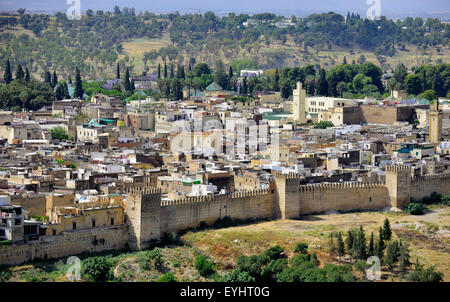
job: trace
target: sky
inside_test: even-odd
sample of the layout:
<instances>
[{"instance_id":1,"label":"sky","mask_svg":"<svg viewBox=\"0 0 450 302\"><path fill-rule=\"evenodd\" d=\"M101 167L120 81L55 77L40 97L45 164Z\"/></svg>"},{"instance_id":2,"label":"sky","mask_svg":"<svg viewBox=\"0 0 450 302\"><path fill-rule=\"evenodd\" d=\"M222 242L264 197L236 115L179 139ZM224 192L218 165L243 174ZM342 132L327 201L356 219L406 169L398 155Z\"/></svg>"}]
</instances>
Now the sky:
<instances>
[{"instance_id":1,"label":"sky","mask_svg":"<svg viewBox=\"0 0 450 302\"><path fill-rule=\"evenodd\" d=\"M81 0L81 8L83 12L89 8L95 10L111 10L115 4L121 7L133 7L138 11L171 12L175 11L186 12L204 12L210 10L217 13L240 12L248 13L269 12L288 15L293 13L299 15L303 13L335 11L335 12L342 13L349 11L357 13L364 14L371 5L366 2L380 1L381 11L381 15L398 14L414 15L421 14L450 14L450 0L225 0L116 0ZM50 12L61 11L66 11L71 6L66 3L75 0L0 0L0 11L13 11L19 8L25 8L29 11L37 10Z\"/></svg>"}]
</instances>

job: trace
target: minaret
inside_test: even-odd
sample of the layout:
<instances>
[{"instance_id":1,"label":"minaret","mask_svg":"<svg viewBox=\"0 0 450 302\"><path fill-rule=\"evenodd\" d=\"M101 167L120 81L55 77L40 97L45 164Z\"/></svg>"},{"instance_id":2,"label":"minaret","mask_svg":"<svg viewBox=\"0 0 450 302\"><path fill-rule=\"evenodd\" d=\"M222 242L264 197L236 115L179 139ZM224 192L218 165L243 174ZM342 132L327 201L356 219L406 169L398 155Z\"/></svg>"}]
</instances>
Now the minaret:
<instances>
[{"instance_id":1,"label":"minaret","mask_svg":"<svg viewBox=\"0 0 450 302\"><path fill-rule=\"evenodd\" d=\"M298 81L297 86L297 90L296 88L293 92L293 112L294 120L298 121L301 124L306 124L305 110L306 98L306 92L302 87L302 83Z\"/></svg>"},{"instance_id":2,"label":"minaret","mask_svg":"<svg viewBox=\"0 0 450 302\"><path fill-rule=\"evenodd\" d=\"M433 143L439 143L442 139L442 124L443 114L441 110L439 110L439 102L440 101L436 100L433 103L432 108L429 113L429 141Z\"/></svg>"}]
</instances>

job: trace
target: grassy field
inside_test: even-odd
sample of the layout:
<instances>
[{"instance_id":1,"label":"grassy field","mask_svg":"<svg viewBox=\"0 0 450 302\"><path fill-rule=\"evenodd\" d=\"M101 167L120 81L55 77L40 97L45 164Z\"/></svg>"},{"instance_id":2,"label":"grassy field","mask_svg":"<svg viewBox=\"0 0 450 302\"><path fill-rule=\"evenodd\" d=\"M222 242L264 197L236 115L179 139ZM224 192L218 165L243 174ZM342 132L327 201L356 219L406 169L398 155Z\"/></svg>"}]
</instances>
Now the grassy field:
<instances>
[{"instance_id":1,"label":"grassy field","mask_svg":"<svg viewBox=\"0 0 450 302\"><path fill-rule=\"evenodd\" d=\"M134 70L138 75L144 71L144 66L143 57L144 53L153 50L157 51L162 48L170 45L169 35L165 34L162 38L158 39L151 39L143 38L135 39L122 43L123 47L123 51L119 58L121 59L127 56L130 58L130 63L134 66ZM161 58L152 63L150 61L146 63L151 69L155 69L158 63L161 63Z\"/></svg>"},{"instance_id":2,"label":"grassy field","mask_svg":"<svg viewBox=\"0 0 450 302\"><path fill-rule=\"evenodd\" d=\"M390 220L393 230L394 238L399 238L410 245L412 263L418 258L421 264L437 265L438 270L444 273L444 280L450 281L450 207L436 209L422 216L414 216L401 213L397 214L392 213L372 212L351 213L307 216L300 220L278 220L250 225L217 230L187 233L182 238L187 244L207 253L217 260L218 266L223 269L234 267L237 256L242 255L250 255L262 252L272 245L280 244L290 255L298 242L305 242L309 244L311 250L317 254L322 266L329 263L339 263L328 255L328 240L331 232L338 231L345 233L351 228L363 226L368 238L373 231L376 238L378 234L378 230L386 217ZM384 280L389 280L392 274L386 270L383 270Z\"/></svg>"}]
</instances>

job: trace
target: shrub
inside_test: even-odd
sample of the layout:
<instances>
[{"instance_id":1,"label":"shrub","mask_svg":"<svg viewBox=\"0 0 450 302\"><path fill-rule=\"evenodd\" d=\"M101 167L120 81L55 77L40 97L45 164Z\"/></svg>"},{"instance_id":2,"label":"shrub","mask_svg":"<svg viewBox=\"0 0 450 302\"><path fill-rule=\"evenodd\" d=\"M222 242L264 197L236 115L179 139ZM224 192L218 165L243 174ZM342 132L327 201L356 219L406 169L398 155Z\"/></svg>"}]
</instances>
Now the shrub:
<instances>
[{"instance_id":1,"label":"shrub","mask_svg":"<svg viewBox=\"0 0 450 302\"><path fill-rule=\"evenodd\" d=\"M246 272L257 281L260 279L263 266L268 263L268 258L264 255L254 255L250 256L239 256L237 260L237 270L240 272Z\"/></svg>"},{"instance_id":2,"label":"shrub","mask_svg":"<svg viewBox=\"0 0 450 302\"><path fill-rule=\"evenodd\" d=\"M414 271L410 272L406 277L407 281L414 282L439 282L443 281L443 273L436 270L434 266L429 267L424 269L422 266L418 265L417 266Z\"/></svg>"},{"instance_id":3,"label":"shrub","mask_svg":"<svg viewBox=\"0 0 450 302\"><path fill-rule=\"evenodd\" d=\"M406 212L412 215L423 215L424 213L424 208L422 204L420 203L412 202L407 205Z\"/></svg>"},{"instance_id":4,"label":"shrub","mask_svg":"<svg viewBox=\"0 0 450 302\"><path fill-rule=\"evenodd\" d=\"M266 266L263 269L261 273L261 277L263 281L276 281L277 279L277 275L287 268L288 267L288 263L287 259L278 259L272 261Z\"/></svg>"},{"instance_id":5,"label":"shrub","mask_svg":"<svg viewBox=\"0 0 450 302\"><path fill-rule=\"evenodd\" d=\"M98 282L104 282L110 280L112 280L113 276L112 269L115 263L112 257L106 256L99 256L87 258L83 260L82 267L82 273L86 279L92 279Z\"/></svg>"},{"instance_id":6,"label":"shrub","mask_svg":"<svg viewBox=\"0 0 450 302\"><path fill-rule=\"evenodd\" d=\"M4 272L0 272L0 282L7 282L8 280L11 276L11 272L7 271L2 271Z\"/></svg>"},{"instance_id":7,"label":"shrub","mask_svg":"<svg viewBox=\"0 0 450 302\"><path fill-rule=\"evenodd\" d=\"M161 251L159 248L153 248L155 249L146 252L146 255L148 259L153 260L154 265L157 270L158 270L162 269L163 265L163 261Z\"/></svg>"},{"instance_id":8,"label":"shrub","mask_svg":"<svg viewBox=\"0 0 450 302\"><path fill-rule=\"evenodd\" d=\"M177 281L176 277L171 273L169 272L167 273L166 273L160 277L157 281L158 282L177 282Z\"/></svg>"},{"instance_id":9,"label":"shrub","mask_svg":"<svg viewBox=\"0 0 450 302\"><path fill-rule=\"evenodd\" d=\"M442 195L441 200L442 205L448 205L446 206L450 205L450 195Z\"/></svg>"},{"instance_id":10,"label":"shrub","mask_svg":"<svg viewBox=\"0 0 450 302\"><path fill-rule=\"evenodd\" d=\"M366 262L364 261L360 260L358 261L353 265L356 270L361 272L364 273L368 266Z\"/></svg>"},{"instance_id":11,"label":"shrub","mask_svg":"<svg viewBox=\"0 0 450 302\"><path fill-rule=\"evenodd\" d=\"M274 246L265 251L264 255L270 259L268 260L274 260L279 259L284 257L283 251L284 252L283 248L279 245L275 245L277 246Z\"/></svg>"},{"instance_id":12,"label":"shrub","mask_svg":"<svg viewBox=\"0 0 450 302\"><path fill-rule=\"evenodd\" d=\"M255 278L251 276L248 272L244 271L238 271L237 269L230 272L230 273L221 278L220 282L255 282L256 280Z\"/></svg>"},{"instance_id":13,"label":"shrub","mask_svg":"<svg viewBox=\"0 0 450 302\"><path fill-rule=\"evenodd\" d=\"M206 277L215 272L214 265L212 262L208 261L204 255L198 255L195 261L195 267L201 276Z\"/></svg>"},{"instance_id":14,"label":"shrub","mask_svg":"<svg viewBox=\"0 0 450 302\"><path fill-rule=\"evenodd\" d=\"M294 252L298 253L302 253L303 254L307 253L308 248L308 244L301 242L297 244L294 250Z\"/></svg>"}]
</instances>

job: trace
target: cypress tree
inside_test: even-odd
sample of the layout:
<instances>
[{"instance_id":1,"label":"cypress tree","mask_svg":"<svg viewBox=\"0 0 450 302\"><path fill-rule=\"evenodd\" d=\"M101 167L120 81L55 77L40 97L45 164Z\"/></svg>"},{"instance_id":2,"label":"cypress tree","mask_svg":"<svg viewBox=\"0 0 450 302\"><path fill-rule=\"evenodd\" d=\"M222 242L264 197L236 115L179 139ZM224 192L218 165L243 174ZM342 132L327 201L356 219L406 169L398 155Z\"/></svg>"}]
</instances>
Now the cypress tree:
<instances>
[{"instance_id":1,"label":"cypress tree","mask_svg":"<svg viewBox=\"0 0 450 302\"><path fill-rule=\"evenodd\" d=\"M385 246L383 238L383 232L381 227L380 226L379 232L379 236L378 241L375 247L375 253L380 259L381 260L383 259Z\"/></svg>"},{"instance_id":2,"label":"cypress tree","mask_svg":"<svg viewBox=\"0 0 450 302\"><path fill-rule=\"evenodd\" d=\"M329 246L329 253L332 258L336 253L337 251L335 244L334 243L334 235L332 232L330 235L330 239L328 244Z\"/></svg>"},{"instance_id":3,"label":"cypress tree","mask_svg":"<svg viewBox=\"0 0 450 302\"><path fill-rule=\"evenodd\" d=\"M399 267L400 271L404 272L407 266L408 267L411 265L410 260L410 258L409 249L407 245L402 244L401 240L400 243L400 244L398 256Z\"/></svg>"},{"instance_id":4,"label":"cypress tree","mask_svg":"<svg viewBox=\"0 0 450 302\"><path fill-rule=\"evenodd\" d=\"M164 74L164 79L166 79L168 74L167 71L167 65L165 60L164 62L164 72L163 76Z\"/></svg>"},{"instance_id":5,"label":"cypress tree","mask_svg":"<svg viewBox=\"0 0 450 302\"><path fill-rule=\"evenodd\" d=\"M278 84L279 82L279 72L278 68L276 68L275 75L275 83Z\"/></svg>"},{"instance_id":6,"label":"cypress tree","mask_svg":"<svg viewBox=\"0 0 450 302\"><path fill-rule=\"evenodd\" d=\"M241 94L247 94L247 77L244 77L243 81L242 82L242 89Z\"/></svg>"},{"instance_id":7,"label":"cypress tree","mask_svg":"<svg viewBox=\"0 0 450 302\"><path fill-rule=\"evenodd\" d=\"M15 79L18 80L22 80L24 77L24 72L21 65L19 64L18 63L15 74Z\"/></svg>"},{"instance_id":8,"label":"cypress tree","mask_svg":"<svg viewBox=\"0 0 450 302\"><path fill-rule=\"evenodd\" d=\"M58 84L55 91L55 96L57 100L63 100L65 96L64 87L64 85L62 84Z\"/></svg>"},{"instance_id":9,"label":"cypress tree","mask_svg":"<svg viewBox=\"0 0 450 302\"><path fill-rule=\"evenodd\" d=\"M30 76L28 68L26 66L25 78L25 80L28 84L30 81Z\"/></svg>"},{"instance_id":10,"label":"cypress tree","mask_svg":"<svg viewBox=\"0 0 450 302\"><path fill-rule=\"evenodd\" d=\"M347 60L345 56L344 56L343 60L343 64L346 65L347 64Z\"/></svg>"},{"instance_id":11,"label":"cypress tree","mask_svg":"<svg viewBox=\"0 0 450 302\"><path fill-rule=\"evenodd\" d=\"M366 256L367 250L365 233L363 228L361 224L358 234L358 246L357 254L359 259L364 259Z\"/></svg>"},{"instance_id":12,"label":"cypress tree","mask_svg":"<svg viewBox=\"0 0 450 302\"><path fill-rule=\"evenodd\" d=\"M350 254L352 250L353 246L353 242L354 240L353 235L351 230L349 230L348 233L345 243L346 245L347 253L349 253Z\"/></svg>"},{"instance_id":13,"label":"cypress tree","mask_svg":"<svg viewBox=\"0 0 450 302\"><path fill-rule=\"evenodd\" d=\"M79 99L82 99L84 94L84 92L82 86L82 81L79 69L77 68L76 67L76 72L75 87L74 96Z\"/></svg>"},{"instance_id":14,"label":"cypress tree","mask_svg":"<svg viewBox=\"0 0 450 302\"><path fill-rule=\"evenodd\" d=\"M342 234L339 232L337 236L337 253L339 257L340 260L345 253L345 246L344 242L342 238Z\"/></svg>"},{"instance_id":15,"label":"cypress tree","mask_svg":"<svg viewBox=\"0 0 450 302\"><path fill-rule=\"evenodd\" d=\"M384 240L389 241L392 235L392 232L388 218L386 218L384 222L383 231L383 238Z\"/></svg>"},{"instance_id":16,"label":"cypress tree","mask_svg":"<svg viewBox=\"0 0 450 302\"><path fill-rule=\"evenodd\" d=\"M397 240L387 245L386 252L385 262L388 267L392 270L394 266L398 259L399 248Z\"/></svg>"},{"instance_id":17,"label":"cypress tree","mask_svg":"<svg viewBox=\"0 0 450 302\"><path fill-rule=\"evenodd\" d=\"M170 78L174 78L174 66L172 63L170 66Z\"/></svg>"},{"instance_id":18,"label":"cypress tree","mask_svg":"<svg viewBox=\"0 0 450 302\"><path fill-rule=\"evenodd\" d=\"M70 99L70 96L68 88L68 84L65 82L63 83L64 87L63 86L64 90L64 99Z\"/></svg>"},{"instance_id":19,"label":"cypress tree","mask_svg":"<svg viewBox=\"0 0 450 302\"><path fill-rule=\"evenodd\" d=\"M373 231L371 234L368 250L368 256L374 256L375 254L374 238Z\"/></svg>"},{"instance_id":20,"label":"cypress tree","mask_svg":"<svg viewBox=\"0 0 450 302\"><path fill-rule=\"evenodd\" d=\"M231 65L229 67L229 78L230 80L233 76L233 69Z\"/></svg>"},{"instance_id":21,"label":"cypress tree","mask_svg":"<svg viewBox=\"0 0 450 302\"><path fill-rule=\"evenodd\" d=\"M161 66L159 62L158 64L157 79L160 79L161 77Z\"/></svg>"},{"instance_id":22,"label":"cypress tree","mask_svg":"<svg viewBox=\"0 0 450 302\"><path fill-rule=\"evenodd\" d=\"M120 65L118 61L117 63L116 74L116 78L119 79L120 79Z\"/></svg>"},{"instance_id":23,"label":"cypress tree","mask_svg":"<svg viewBox=\"0 0 450 302\"><path fill-rule=\"evenodd\" d=\"M54 88L56 87L57 83L57 76L55 71L54 70L51 82L51 87Z\"/></svg>"},{"instance_id":24,"label":"cypress tree","mask_svg":"<svg viewBox=\"0 0 450 302\"><path fill-rule=\"evenodd\" d=\"M130 91L133 92L135 91L135 83L133 79L132 79L130 83Z\"/></svg>"},{"instance_id":25,"label":"cypress tree","mask_svg":"<svg viewBox=\"0 0 450 302\"><path fill-rule=\"evenodd\" d=\"M318 86L318 94L322 96L327 96L328 94L328 90L329 86L327 81L325 71L324 69L320 69L319 75Z\"/></svg>"},{"instance_id":26,"label":"cypress tree","mask_svg":"<svg viewBox=\"0 0 450 302\"><path fill-rule=\"evenodd\" d=\"M12 81L12 75L10 63L9 59L8 58L6 64L5 68L4 79L7 85L8 84Z\"/></svg>"},{"instance_id":27,"label":"cypress tree","mask_svg":"<svg viewBox=\"0 0 450 302\"><path fill-rule=\"evenodd\" d=\"M72 79L70 74L69 77L69 84L72 84Z\"/></svg>"},{"instance_id":28,"label":"cypress tree","mask_svg":"<svg viewBox=\"0 0 450 302\"><path fill-rule=\"evenodd\" d=\"M49 71L46 71L45 74L44 78L44 82L49 83L51 86L51 75Z\"/></svg>"},{"instance_id":29,"label":"cypress tree","mask_svg":"<svg viewBox=\"0 0 450 302\"><path fill-rule=\"evenodd\" d=\"M131 86L129 73L129 69L127 66L125 74L123 81L123 84L126 91L131 91Z\"/></svg>"},{"instance_id":30,"label":"cypress tree","mask_svg":"<svg viewBox=\"0 0 450 302\"><path fill-rule=\"evenodd\" d=\"M184 65L182 65L181 68L181 73L180 71L181 79L185 80L184 79L186 78Z\"/></svg>"}]
</instances>

